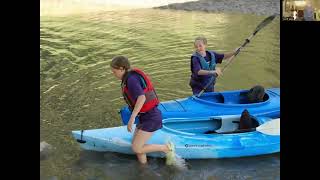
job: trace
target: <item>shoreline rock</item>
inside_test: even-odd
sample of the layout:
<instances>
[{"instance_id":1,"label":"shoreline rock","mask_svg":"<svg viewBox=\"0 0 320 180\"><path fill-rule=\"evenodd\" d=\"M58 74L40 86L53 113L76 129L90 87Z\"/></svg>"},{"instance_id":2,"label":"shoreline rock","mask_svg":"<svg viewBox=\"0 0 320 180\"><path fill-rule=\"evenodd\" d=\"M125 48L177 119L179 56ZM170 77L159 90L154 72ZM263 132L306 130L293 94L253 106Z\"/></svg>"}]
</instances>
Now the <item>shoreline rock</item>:
<instances>
[{"instance_id":1,"label":"shoreline rock","mask_svg":"<svg viewBox=\"0 0 320 180\"><path fill-rule=\"evenodd\" d=\"M197 11L214 12L219 13L223 12L230 13L242 13L246 14L267 15L271 15L275 14L280 15L280 1L278 0L201 0L197 1L181 3L175 3L164 6L154 7L154 9L172 9L176 10Z\"/></svg>"}]
</instances>

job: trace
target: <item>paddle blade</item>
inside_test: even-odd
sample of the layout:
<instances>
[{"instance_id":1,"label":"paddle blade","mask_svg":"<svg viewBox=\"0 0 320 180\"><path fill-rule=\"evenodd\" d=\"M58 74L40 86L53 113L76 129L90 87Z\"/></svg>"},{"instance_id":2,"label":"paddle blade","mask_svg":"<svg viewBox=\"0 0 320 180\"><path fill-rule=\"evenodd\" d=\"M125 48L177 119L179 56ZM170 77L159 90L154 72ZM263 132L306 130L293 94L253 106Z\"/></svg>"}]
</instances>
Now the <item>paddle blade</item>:
<instances>
[{"instance_id":1,"label":"paddle blade","mask_svg":"<svg viewBox=\"0 0 320 180\"><path fill-rule=\"evenodd\" d=\"M278 119L275 119L268 121L261 125L256 128L256 131L258 131L265 134L272 135L280 135L280 118L276 118Z\"/></svg>"},{"instance_id":2,"label":"paddle blade","mask_svg":"<svg viewBox=\"0 0 320 180\"><path fill-rule=\"evenodd\" d=\"M257 32L268 24L276 17L276 14L272 15L263 20L256 28L253 34L255 35Z\"/></svg>"}]
</instances>

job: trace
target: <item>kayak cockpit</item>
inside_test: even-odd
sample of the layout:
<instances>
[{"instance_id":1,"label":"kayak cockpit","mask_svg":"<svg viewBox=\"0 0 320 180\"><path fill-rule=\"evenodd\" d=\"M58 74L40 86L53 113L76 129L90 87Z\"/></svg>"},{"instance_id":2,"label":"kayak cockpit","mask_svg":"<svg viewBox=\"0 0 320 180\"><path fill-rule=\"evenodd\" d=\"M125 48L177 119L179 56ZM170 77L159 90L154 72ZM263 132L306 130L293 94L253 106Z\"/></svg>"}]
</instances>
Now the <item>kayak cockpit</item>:
<instances>
[{"instance_id":1,"label":"kayak cockpit","mask_svg":"<svg viewBox=\"0 0 320 180\"><path fill-rule=\"evenodd\" d=\"M265 93L263 97L263 101L261 102L253 103L248 101L247 94L250 91L246 90L241 90L243 91L234 91L219 93L221 92L212 92L206 93L199 97L195 96L192 96L193 99L203 102L210 103L229 104L259 104L269 101L269 97L268 92Z\"/></svg>"},{"instance_id":2,"label":"kayak cockpit","mask_svg":"<svg viewBox=\"0 0 320 180\"><path fill-rule=\"evenodd\" d=\"M164 129L171 131L173 131L180 134L190 135L209 134L227 134L247 132L254 131L257 126L259 126L259 122L257 118L252 116L251 116L253 123L253 127L249 129L239 129L240 117L239 115L230 115L228 116L218 117L202 118L192 119L186 118L177 120L175 119L164 119L163 121L163 125Z\"/></svg>"}]
</instances>

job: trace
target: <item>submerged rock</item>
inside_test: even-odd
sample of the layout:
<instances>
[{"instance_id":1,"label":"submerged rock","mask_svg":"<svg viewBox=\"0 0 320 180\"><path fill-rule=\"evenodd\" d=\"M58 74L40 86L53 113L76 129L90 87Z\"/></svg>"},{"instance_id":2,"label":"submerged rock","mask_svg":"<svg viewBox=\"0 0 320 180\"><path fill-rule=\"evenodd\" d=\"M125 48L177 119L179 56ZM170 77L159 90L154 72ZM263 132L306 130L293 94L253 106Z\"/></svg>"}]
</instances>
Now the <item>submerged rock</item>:
<instances>
[{"instance_id":1,"label":"submerged rock","mask_svg":"<svg viewBox=\"0 0 320 180\"><path fill-rule=\"evenodd\" d=\"M48 144L47 142L43 141L44 142L40 142L40 160L46 159L53 148L52 149L52 145Z\"/></svg>"}]
</instances>

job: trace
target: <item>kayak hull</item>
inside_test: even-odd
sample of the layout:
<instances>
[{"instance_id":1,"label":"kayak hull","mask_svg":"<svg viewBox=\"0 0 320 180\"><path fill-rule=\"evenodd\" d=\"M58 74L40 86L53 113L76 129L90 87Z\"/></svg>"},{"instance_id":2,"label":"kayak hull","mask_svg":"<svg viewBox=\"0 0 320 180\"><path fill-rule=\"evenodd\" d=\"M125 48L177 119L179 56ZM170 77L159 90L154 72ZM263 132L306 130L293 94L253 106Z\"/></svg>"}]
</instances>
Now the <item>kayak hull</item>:
<instances>
[{"instance_id":1,"label":"kayak hull","mask_svg":"<svg viewBox=\"0 0 320 180\"><path fill-rule=\"evenodd\" d=\"M240 116L236 115L226 115L228 116L192 118L171 118L163 120L163 128L156 131L147 143L148 144L165 144L172 141L175 145L176 154L185 159L198 159L221 158L228 158L254 156L280 152L280 129L278 135L271 135L258 131L254 131L238 133L221 133L206 134L203 132L211 129L218 130L232 128L238 125L233 120L239 120ZM105 152L114 152L128 154L134 154L131 148L132 137L133 133L129 133L126 126L118 126L120 127L115 127L99 129L95 129L80 131L72 131L73 136L78 142L81 141L80 145L83 149L87 150ZM272 118L266 117L256 117L257 123L262 124L273 119ZM164 158L165 154L161 152L157 152L153 153L148 153L147 156ZM221 123L229 121L229 125L225 127ZM135 129L135 125L133 125L133 130Z\"/></svg>"},{"instance_id":2,"label":"kayak hull","mask_svg":"<svg viewBox=\"0 0 320 180\"><path fill-rule=\"evenodd\" d=\"M186 98L162 102L157 106L162 113L163 119L170 118L187 118L203 116L204 117L224 115L240 115L245 108L253 115L260 116L265 116L274 118L280 116L280 88L270 88L266 90L265 101L257 103L247 103L246 99L244 94L248 92L248 90L238 90L218 92L214 92L204 93L199 99L195 96L191 96ZM127 106L123 106L120 110L121 119L123 124L126 125L130 119L131 113ZM135 123L136 123L140 120L137 116Z\"/></svg>"}]
</instances>

